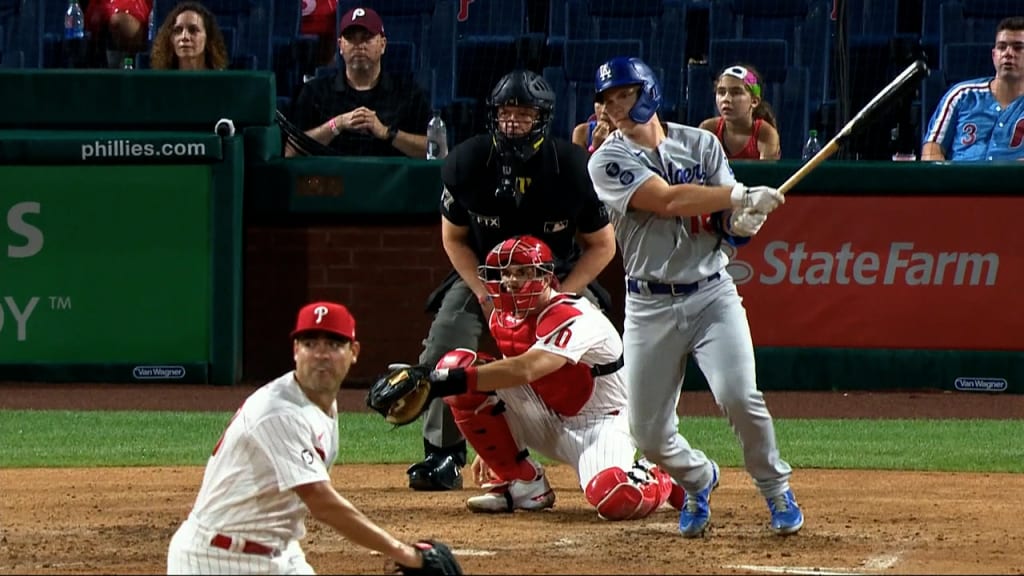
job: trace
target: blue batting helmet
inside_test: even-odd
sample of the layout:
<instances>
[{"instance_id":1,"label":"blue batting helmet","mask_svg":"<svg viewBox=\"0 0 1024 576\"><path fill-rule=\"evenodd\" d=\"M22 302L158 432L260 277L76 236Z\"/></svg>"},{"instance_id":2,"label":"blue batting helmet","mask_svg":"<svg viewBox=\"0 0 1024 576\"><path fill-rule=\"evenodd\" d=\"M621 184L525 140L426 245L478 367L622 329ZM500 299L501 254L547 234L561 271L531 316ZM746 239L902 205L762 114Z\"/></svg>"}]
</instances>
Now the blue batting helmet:
<instances>
[{"instance_id":1,"label":"blue batting helmet","mask_svg":"<svg viewBox=\"0 0 1024 576\"><path fill-rule=\"evenodd\" d=\"M602 101L603 92L613 87L635 85L641 86L637 100L629 112L630 119L637 123L645 123L651 119L659 109L662 98L661 87L652 69L640 59L635 57L615 57L599 66L595 78L595 101Z\"/></svg>"}]
</instances>

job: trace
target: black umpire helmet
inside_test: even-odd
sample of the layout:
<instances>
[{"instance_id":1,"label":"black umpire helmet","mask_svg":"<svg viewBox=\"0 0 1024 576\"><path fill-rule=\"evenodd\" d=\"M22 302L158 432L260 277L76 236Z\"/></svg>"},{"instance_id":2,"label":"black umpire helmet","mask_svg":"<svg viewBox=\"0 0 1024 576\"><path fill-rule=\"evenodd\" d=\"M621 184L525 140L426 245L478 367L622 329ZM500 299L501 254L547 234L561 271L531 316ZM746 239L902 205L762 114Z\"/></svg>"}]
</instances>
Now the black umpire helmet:
<instances>
[{"instance_id":1,"label":"black umpire helmet","mask_svg":"<svg viewBox=\"0 0 1024 576\"><path fill-rule=\"evenodd\" d=\"M488 115L488 128L497 149L503 155L512 154L524 162L536 153L548 135L555 104L555 94L543 77L529 70L516 70L500 78L487 101ZM499 109L503 106L531 107L538 110L538 117L527 134L513 137L505 134L500 125L498 117Z\"/></svg>"}]
</instances>

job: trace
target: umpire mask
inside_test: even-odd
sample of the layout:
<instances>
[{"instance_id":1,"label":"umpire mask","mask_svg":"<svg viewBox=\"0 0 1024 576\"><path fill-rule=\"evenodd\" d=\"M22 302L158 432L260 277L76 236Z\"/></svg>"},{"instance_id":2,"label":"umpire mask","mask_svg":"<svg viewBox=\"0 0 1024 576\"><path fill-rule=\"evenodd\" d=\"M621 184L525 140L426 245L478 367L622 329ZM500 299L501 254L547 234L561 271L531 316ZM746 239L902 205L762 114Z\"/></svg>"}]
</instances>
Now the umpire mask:
<instances>
[{"instance_id":1,"label":"umpire mask","mask_svg":"<svg viewBox=\"0 0 1024 576\"><path fill-rule=\"evenodd\" d=\"M521 162L526 162L536 154L547 137L555 102L555 95L545 80L537 74L528 70L517 70L503 76L494 88L487 102L489 131L499 155L504 159L513 158Z\"/></svg>"}]
</instances>

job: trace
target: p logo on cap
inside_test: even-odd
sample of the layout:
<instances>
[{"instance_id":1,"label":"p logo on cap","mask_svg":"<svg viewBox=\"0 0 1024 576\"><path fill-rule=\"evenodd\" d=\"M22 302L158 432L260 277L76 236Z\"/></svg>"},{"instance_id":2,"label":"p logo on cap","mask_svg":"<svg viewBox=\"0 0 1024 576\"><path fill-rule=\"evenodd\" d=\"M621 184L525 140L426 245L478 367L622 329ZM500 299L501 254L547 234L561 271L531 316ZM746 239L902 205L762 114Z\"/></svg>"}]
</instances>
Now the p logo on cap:
<instances>
[{"instance_id":1,"label":"p logo on cap","mask_svg":"<svg viewBox=\"0 0 1024 576\"><path fill-rule=\"evenodd\" d=\"M316 315L316 324L321 324L323 317L327 315L330 312L326 306L317 306L313 311L314 315Z\"/></svg>"}]
</instances>

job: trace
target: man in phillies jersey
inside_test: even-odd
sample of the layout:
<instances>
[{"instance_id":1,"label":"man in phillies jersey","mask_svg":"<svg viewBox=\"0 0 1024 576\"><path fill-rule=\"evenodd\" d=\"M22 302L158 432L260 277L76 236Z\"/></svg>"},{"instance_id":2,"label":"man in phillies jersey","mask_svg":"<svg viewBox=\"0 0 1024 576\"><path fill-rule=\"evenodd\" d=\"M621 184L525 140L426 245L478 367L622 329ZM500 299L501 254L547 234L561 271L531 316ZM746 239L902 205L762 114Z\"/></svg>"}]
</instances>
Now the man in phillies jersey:
<instances>
[{"instance_id":1,"label":"man in phillies jersey","mask_svg":"<svg viewBox=\"0 0 1024 576\"><path fill-rule=\"evenodd\" d=\"M554 505L555 497L541 465L529 456L531 450L575 468L587 499L604 519L619 520L645 517L667 501L682 502L682 492L667 475L647 461L634 462L636 447L629 434L624 383L622 379L622 344L616 329L602 312L585 298L556 291L555 259L549 246L534 236L517 236L501 242L488 253L478 273L494 304L487 324L504 358L493 362L468 349L456 349L443 356L433 374L461 432L479 454L472 467L476 481L490 490L466 501L472 512L491 513L546 509Z\"/></svg>"},{"instance_id":2,"label":"man in phillies jersey","mask_svg":"<svg viewBox=\"0 0 1024 576\"><path fill-rule=\"evenodd\" d=\"M956 84L943 96L929 123L922 146L922 161L979 161L1024 160L1024 17L1009 17L998 23L992 56L996 76L973 79Z\"/></svg>"},{"instance_id":3,"label":"man in phillies jersey","mask_svg":"<svg viewBox=\"0 0 1024 576\"><path fill-rule=\"evenodd\" d=\"M367 518L332 487L329 470L338 452L337 393L359 351L354 319L344 305L318 301L301 308L292 334L295 369L267 384L249 396L231 420L209 459L199 494L189 516L173 536L168 550L168 574L314 574L298 542L304 537L307 512L353 542L383 554L403 566L422 567L422 556L417 547L401 542Z\"/></svg>"}]
</instances>

